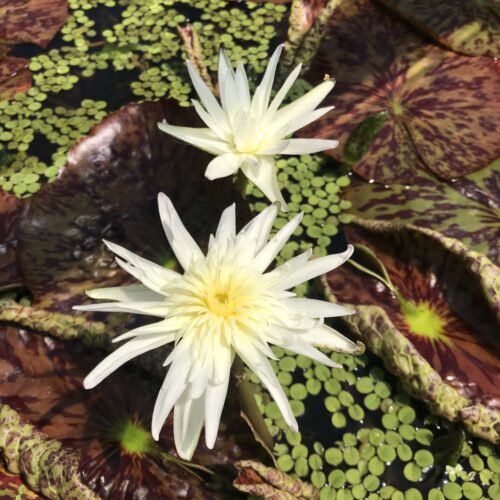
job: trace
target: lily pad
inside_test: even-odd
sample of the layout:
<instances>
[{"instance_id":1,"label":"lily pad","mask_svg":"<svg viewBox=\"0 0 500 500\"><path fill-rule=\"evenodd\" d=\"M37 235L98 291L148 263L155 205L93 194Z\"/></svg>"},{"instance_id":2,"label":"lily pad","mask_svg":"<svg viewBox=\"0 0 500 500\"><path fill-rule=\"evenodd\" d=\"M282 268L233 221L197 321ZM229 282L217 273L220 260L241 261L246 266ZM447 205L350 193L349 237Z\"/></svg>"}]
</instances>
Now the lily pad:
<instances>
[{"instance_id":1,"label":"lily pad","mask_svg":"<svg viewBox=\"0 0 500 500\"><path fill-rule=\"evenodd\" d=\"M0 57L0 100L8 100L15 96L18 93L25 92L31 87L32 81L31 73L28 68L29 63L28 59L13 57Z\"/></svg>"},{"instance_id":2,"label":"lily pad","mask_svg":"<svg viewBox=\"0 0 500 500\"><path fill-rule=\"evenodd\" d=\"M326 73L337 80L337 86L324 104L336 106L334 110L303 130L304 135L339 139L340 147L329 152L333 157L346 163L362 177L384 183L412 183L420 170L427 170L444 179L452 179L480 169L495 160L500 154L498 117L500 113L500 82L497 63L490 57L467 57L442 50L434 46L394 15L370 0L353 0L339 5L331 19L326 36L311 70L310 79L318 82ZM367 129L374 129L370 134Z\"/></svg>"},{"instance_id":3,"label":"lily pad","mask_svg":"<svg viewBox=\"0 0 500 500\"><path fill-rule=\"evenodd\" d=\"M498 242L500 238L500 161L489 167L452 182L439 181L422 171L418 174L411 188L398 184L386 186L375 183L367 183L360 179L353 179L349 188L343 196L352 203L351 213L368 219L387 220L403 223L410 223L436 230L446 236L457 239L469 248L486 255L495 263L499 263L500 258Z\"/></svg>"},{"instance_id":4,"label":"lily pad","mask_svg":"<svg viewBox=\"0 0 500 500\"><path fill-rule=\"evenodd\" d=\"M361 262L361 255L375 255L379 263L374 269L373 258L363 260L362 264L392 282L393 290L374 277L349 266L328 275L322 281L331 299L354 306L357 313L346 319L358 336L377 354L383 358L388 368L402 378L410 393L429 403L432 409L451 420L462 419L470 431L493 441L499 440L500 420L500 347L497 336L499 319L498 284L500 270L483 255L466 249L459 241L447 238L434 231L410 225L404 226L387 223L358 219L346 228L346 237L352 243L369 249L355 255L354 259Z\"/></svg>"},{"instance_id":5,"label":"lily pad","mask_svg":"<svg viewBox=\"0 0 500 500\"><path fill-rule=\"evenodd\" d=\"M390 8L409 22L434 38L440 43L457 52L469 55L488 55L494 57L500 57L500 6L496 1L468 0L458 3L451 0L436 2L432 0L381 0L383 4Z\"/></svg>"},{"instance_id":6,"label":"lily pad","mask_svg":"<svg viewBox=\"0 0 500 500\"><path fill-rule=\"evenodd\" d=\"M115 264L114 259L102 242L103 238L124 245L129 249L161 264L171 265L172 258L159 219L156 200L158 192L163 191L172 198L188 228L194 235L201 234L206 241L210 230L215 230L218 213L235 199L231 180L212 183L203 177L203 167L208 162L205 153L169 138L158 130L157 123L164 119L193 124L195 119L192 110L179 107L174 101L158 101L139 104L131 104L110 115L70 151L66 165L53 183L43 186L39 193L27 201L27 209L20 228L20 261L26 285L33 296L33 305L54 311L69 312L72 305L83 302L85 289L122 284L131 278Z\"/></svg>"},{"instance_id":7,"label":"lily pad","mask_svg":"<svg viewBox=\"0 0 500 500\"><path fill-rule=\"evenodd\" d=\"M45 48L54 37L66 20L68 15L68 6L66 0L0 0L0 40L7 41L11 44L26 43L32 43Z\"/></svg>"},{"instance_id":8,"label":"lily pad","mask_svg":"<svg viewBox=\"0 0 500 500\"><path fill-rule=\"evenodd\" d=\"M21 200L12 195L0 190L0 289L4 289L22 282L22 278L20 272L17 262L16 252L17 244L17 238L16 231L19 221L22 203Z\"/></svg>"}]
</instances>

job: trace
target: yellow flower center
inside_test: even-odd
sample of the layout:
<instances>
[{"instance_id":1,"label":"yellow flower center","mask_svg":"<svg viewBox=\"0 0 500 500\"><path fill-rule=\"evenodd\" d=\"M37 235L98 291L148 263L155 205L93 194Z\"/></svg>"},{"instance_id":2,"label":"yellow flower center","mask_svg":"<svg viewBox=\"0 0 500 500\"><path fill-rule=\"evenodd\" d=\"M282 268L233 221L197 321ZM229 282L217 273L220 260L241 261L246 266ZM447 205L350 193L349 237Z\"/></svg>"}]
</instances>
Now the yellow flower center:
<instances>
[{"instance_id":1,"label":"yellow flower center","mask_svg":"<svg viewBox=\"0 0 500 500\"><path fill-rule=\"evenodd\" d=\"M225 318L234 314L235 312L235 302L234 298L230 297L229 292L221 292L208 295L205 302L208 310L214 314L221 317Z\"/></svg>"}]
</instances>

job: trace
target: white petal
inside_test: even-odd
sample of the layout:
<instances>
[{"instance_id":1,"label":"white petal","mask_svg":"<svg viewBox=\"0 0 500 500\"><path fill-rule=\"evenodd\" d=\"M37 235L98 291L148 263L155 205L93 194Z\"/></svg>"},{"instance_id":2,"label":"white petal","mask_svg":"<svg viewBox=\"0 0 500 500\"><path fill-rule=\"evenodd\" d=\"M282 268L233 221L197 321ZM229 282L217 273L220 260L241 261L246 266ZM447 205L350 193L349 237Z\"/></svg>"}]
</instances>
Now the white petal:
<instances>
[{"instance_id":1,"label":"white petal","mask_svg":"<svg viewBox=\"0 0 500 500\"><path fill-rule=\"evenodd\" d=\"M244 235L250 239L256 241L256 250L259 251L266 243L279 210L277 203L269 206L254 218L238 233Z\"/></svg>"},{"instance_id":2,"label":"white petal","mask_svg":"<svg viewBox=\"0 0 500 500\"><path fill-rule=\"evenodd\" d=\"M277 378L275 373L266 357L256 351L253 353L247 348L243 348L237 351L243 360L249 367L260 379L267 389L279 408L285 421L293 431L298 431L298 426L289 403Z\"/></svg>"},{"instance_id":3,"label":"white petal","mask_svg":"<svg viewBox=\"0 0 500 500\"><path fill-rule=\"evenodd\" d=\"M302 64L299 64L290 74L286 79L279 91L277 92L268 109L264 117L263 121L263 125L268 125L274 122L274 117L276 112L286 96L286 95L298 77L302 68Z\"/></svg>"},{"instance_id":4,"label":"white petal","mask_svg":"<svg viewBox=\"0 0 500 500\"><path fill-rule=\"evenodd\" d=\"M301 298L291 298L280 301L292 310L292 311L304 314L308 317L320 317L324 318L331 317L335 317L354 314L353 310L340 305L325 301L313 299Z\"/></svg>"},{"instance_id":5,"label":"white petal","mask_svg":"<svg viewBox=\"0 0 500 500\"><path fill-rule=\"evenodd\" d=\"M225 124L219 122L208 113L198 101L193 99L192 103L196 111L202 120L216 135L221 141L226 142L230 139L230 135Z\"/></svg>"},{"instance_id":6,"label":"white petal","mask_svg":"<svg viewBox=\"0 0 500 500\"><path fill-rule=\"evenodd\" d=\"M171 281L170 277L166 280L162 279L161 275L159 272L155 274L156 268L152 266L149 270L145 267L137 267L117 257L114 259L118 265L128 273L149 288L154 291L160 296L160 301L164 296L163 288ZM178 276L176 272L173 276Z\"/></svg>"},{"instance_id":7,"label":"white petal","mask_svg":"<svg viewBox=\"0 0 500 500\"><path fill-rule=\"evenodd\" d=\"M282 154L288 155L307 154L311 154L327 150L336 148L339 144L337 140L315 139L288 139L286 147L279 153Z\"/></svg>"},{"instance_id":8,"label":"white petal","mask_svg":"<svg viewBox=\"0 0 500 500\"><path fill-rule=\"evenodd\" d=\"M205 396L205 439L207 448L212 449L216 441L221 415L227 394L229 379L229 371L226 378L226 380L221 384L216 386L208 385Z\"/></svg>"},{"instance_id":9,"label":"white petal","mask_svg":"<svg viewBox=\"0 0 500 500\"><path fill-rule=\"evenodd\" d=\"M166 302L137 302L110 302L94 304L89 304L73 306L74 310L94 312L110 312L129 313L149 315L163 317L168 314L169 310L165 303Z\"/></svg>"},{"instance_id":10,"label":"white petal","mask_svg":"<svg viewBox=\"0 0 500 500\"><path fill-rule=\"evenodd\" d=\"M271 264L281 249L283 247L302 220L303 214L301 212L279 230L267 244L267 245L262 248L256 256L254 264L262 273Z\"/></svg>"},{"instance_id":11,"label":"white petal","mask_svg":"<svg viewBox=\"0 0 500 500\"><path fill-rule=\"evenodd\" d=\"M156 336L151 336L136 338L131 340L114 351L109 355L90 372L84 380L83 384L86 389L90 389L96 386L105 378L125 363L135 357L166 344L174 339L173 335L159 338Z\"/></svg>"},{"instance_id":12,"label":"white petal","mask_svg":"<svg viewBox=\"0 0 500 500\"><path fill-rule=\"evenodd\" d=\"M285 44L280 44L276 49L270 59L262 79L254 94L252 101L252 110L259 120L262 118L268 106L279 58Z\"/></svg>"},{"instance_id":13,"label":"white petal","mask_svg":"<svg viewBox=\"0 0 500 500\"><path fill-rule=\"evenodd\" d=\"M281 193L278 185L276 168L272 157L259 156L257 163L244 162L241 166L243 172L264 194L271 202L279 202L282 211L287 211L287 205Z\"/></svg>"},{"instance_id":14,"label":"white petal","mask_svg":"<svg viewBox=\"0 0 500 500\"><path fill-rule=\"evenodd\" d=\"M204 256L200 249L182 223L170 199L164 193L159 193L158 200L160 216L165 233L172 249L182 267L186 270L192 261L204 258Z\"/></svg>"},{"instance_id":15,"label":"white petal","mask_svg":"<svg viewBox=\"0 0 500 500\"><path fill-rule=\"evenodd\" d=\"M286 290L311 279L330 271L341 265L350 258L354 250L352 246L349 244L347 250L341 253L318 258L307 262L302 266L291 269L290 272L274 285L272 289Z\"/></svg>"},{"instance_id":16,"label":"white petal","mask_svg":"<svg viewBox=\"0 0 500 500\"><path fill-rule=\"evenodd\" d=\"M273 127L277 129L302 117L308 114L314 110L334 87L334 80L327 80L310 90L308 93L277 111L272 121Z\"/></svg>"},{"instance_id":17,"label":"white petal","mask_svg":"<svg viewBox=\"0 0 500 500\"><path fill-rule=\"evenodd\" d=\"M203 105L210 115L221 124L226 124L226 116L221 106L204 81L190 62L186 60L188 71L194 87Z\"/></svg>"},{"instance_id":18,"label":"white petal","mask_svg":"<svg viewBox=\"0 0 500 500\"><path fill-rule=\"evenodd\" d=\"M116 337L111 341L114 343L130 338L145 335L165 335L173 332L175 333L181 327L182 323L178 317L171 317L164 320L150 324L138 327Z\"/></svg>"},{"instance_id":19,"label":"white petal","mask_svg":"<svg viewBox=\"0 0 500 500\"><path fill-rule=\"evenodd\" d=\"M208 128L198 128L177 126L168 124L165 120L162 122L158 123L158 128L162 131L182 141L186 142L212 154L217 155L223 154L231 151L229 145L218 137L213 131Z\"/></svg>"},{"instance_id":20,"label":"white petal","mask_svg":"<svg viewBox=\"0 0 500 500\"><path fill-rule=\"evenodd\" d=\"M311 344L321 347L327 348L335 351L347 353L352 353L358 350L359 348L356 344L332 328L326 325L322 325L313 329L312 329L301 335L301 338Z\"/></svg>"},{"instance_id":21,"label":"white petal","mask_svg":"<svg viewBox=\"0 0 500 500\"><path fill-rule=\"evenodd\" d=\"M208 165L206 170L205 175L209 180L213 180L229 176L237 172L239 168L241 160L239 155L232 153L226 153L221 155L214 158Z\"/></svg>"},{"instance_id":22,"label":"white petal","mask_svg":"<svg viewBox=\"0 0 500 500\"><path fill-rule=\"evenodd\" d=\"M332 368L341 368L341 365L333 361L327 356L312 346L309 342L304 339L305 335L300 335L300 337L296 339L296 341L290 344L286 345L286 349L296 353L296 354L303 355L312 359L313 360Z\"/></svg>"},{"instance_id":23,"label":"white petal","mask_svg":"<svg viewBox=\"0 0 500 500\"><path fill-rule=\"evenodd\" d=\"M142 285L134 285L100 288L86 291L86 294L93 299L105 300L128 301L158 301L162 300L164 296L153 291L149 288L141 284Z\"/></svg>"},{"instance_id":24,"label":"white petal","mask_svg":"<svg viewBox=\"0 0 500 500\"><path fill-rule=\"evenodd\" d=\"M309 249L304 252L296 256L274 269L270 272L264 275L269 282L274 284L278 283L287 277L298 268L299 268L304 264L311 258L313 251L312 249Z\"/></svg>"},{"instance_id":25,"label":"white petal","mask_svg":"<svg viewBox=\"0 0 500 500\"><path fill-rule=\"evenodd\" d=\"M287 124L287 127L284 131L283 135L285 136L294 132L317 120L330 111L335 108L333 106L329 106L314 110L297 118L291 122Z\"/></svg>"},{"instance_id":26,"label":"white petal","mask_svg":"<svg viewBox=\"0 0 500 500\"><path fill-rule=\"evenodd\" d=\"M218 78L219 86L229 77L234 74L230 61L225 50L221 47L219 51L218 70Z\"/></svg>"},{"instance_id":27,"label":"white petal","mask_svg":"<svg viewBox=\"0 0 500 500\"><path fill-rule=\"evenodd\" d=\"M240 62L237 67L235 74L235 82L239 101L239 105L243 107L248 110L250 103L250 95L248 79L245 71L243 63Z\"/></svg>"},{"instance_id":28,"label":"white petal","mask_svg":"<svg viewBox=\"0 0 500 500\"><path fill-rule=\"evenodd\" d=\"M216 239L220 241L221 239L228 238L234 238L236 233L236 216L235 205L234 203L223 211L217 228L216 235Z\"/></svg>"},{"instance_id":29,"label":"white petal","mask_svg":"<svg viewBox=\"0 0 500 500\"><path fill-rule=\"evenodd\" d=\"M191 460L198 443L204 419L204 394L196 399L192 399L188 397L187 389L174 406L174 439L177 452L182 459L187 460Z\"/></svg>"}]
</instances>

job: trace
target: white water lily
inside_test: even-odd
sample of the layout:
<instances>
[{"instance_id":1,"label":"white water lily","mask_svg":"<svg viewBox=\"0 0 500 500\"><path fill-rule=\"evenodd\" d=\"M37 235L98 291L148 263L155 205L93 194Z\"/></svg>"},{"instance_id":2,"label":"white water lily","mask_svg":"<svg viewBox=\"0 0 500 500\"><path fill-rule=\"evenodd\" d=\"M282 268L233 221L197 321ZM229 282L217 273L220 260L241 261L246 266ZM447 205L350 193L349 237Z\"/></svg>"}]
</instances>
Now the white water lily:
<instances>
[{"instance_id":1,"label":"white water lily","mask_svg":"<svg viewBox=\"0 0 500 500\"><path fill-rule=\"evenodd\" d=\"M158 124L161 130L179 139L217 156L209 164L205 174L208 179L212 180L232 175L240 169L272 202L279 201L282 210L286 210L286 204L278 186L274 155L294 155L320 152L337 147L338 140L288 138L292 133L318 119L333 108L332 106L315 109L335 85L333 80L326 80L292 103L280 108L284 98L299 75L301 68L300 64L291 72L274 98L270 99L276 70L283 45L279 45L272 56L260 84L251 98L249 84L242 62L234 71L224 50L220 50L218 73L220 104L191 63L187 61L188 71L201 103L193 99L194 108L208 128L195 128L176 126L163 122Z\"/></svg>"},{"instance_id":2,"label":"white water lily","mask_svg":"<svg viewBox=\"0 0 500 500\"><path fill-rule=\"evenodd\" d=\"M129 340L103 360L84 380L84 386L89 390L130 359L171 342L174 347L163 365L170 366L156 401L152 419L152 434L156 440L170 412L174 410L174 437L179 456L189 460L195 449L204 424L207 448L213 448L216 439L220 418L227 392L231 366L236 354L258 376L276 402L290 429L297 430L297 423L287 399L267 358L277 359L268 345L274 344L332 367L339 366L312 345L351 353L358 349L356 345L336 331L323 323L323 318L351 314L350 310L340 305L318 300L297 297L288 289L338 267L352 255L352 246L342 253L310 260L311 250L299 255L271 271L266 271L300 222L301 215L295 217L269 239L270 232L278 212L277 205L269 206L236 234L235 205L228 207L222 214L215 236L211 236L206 256L200 249L183 225L169 198L161 193L158 200L161 220L170 245L185 273L181 274L145 259L115 244L106 242L107 247L117 255L116 262L138 280L141 284L92 290L86 293L92 298L113 301L98 304L77 306L77 310L138 313L162 318L157 322L139 327L117 337L113 341Z\"/></svg>"}]
</instances>

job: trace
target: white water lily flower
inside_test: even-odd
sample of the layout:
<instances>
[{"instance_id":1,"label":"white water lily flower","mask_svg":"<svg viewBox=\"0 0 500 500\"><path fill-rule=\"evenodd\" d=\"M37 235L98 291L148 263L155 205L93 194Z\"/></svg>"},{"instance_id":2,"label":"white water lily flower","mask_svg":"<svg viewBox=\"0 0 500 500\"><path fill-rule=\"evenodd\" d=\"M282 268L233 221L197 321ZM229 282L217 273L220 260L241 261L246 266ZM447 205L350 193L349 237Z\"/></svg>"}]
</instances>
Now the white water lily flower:
<instances>
[{"instance_id":1,"label":"white water lily flower","mask_svg":"<svg viewBox=\"0 0 500 500\"><path fill-rule=\"evenodd\" d=\"M103 360L84 380L84 386L89 390L130 359L169 343L173 343L173 349L163 365L170 366L156 401L152 419L152 434L156 440L170 412L174 410L174 436L177 450L182 459L191 459L204 424L206 446L212 448L215 442L234 358L237 354L258 376L276 402L290 429L297 430L297 423L287 399L267 358L276 359L268 344L274 344L332 367L339 366L312 345L353 353L357 345L323 323L323 318L347 315L353 312L343 306L323 301L297 297L288 289L338 267L352 255L352 246L342 253L310 260L311 250L299 255L271 271L266 271L300 222L301 215L294 218L269 239L270 232L278 212L277 205L269 206L236 234L235 205L228 207L222 214L215 236L211 236L207 253L203 253L183 225L169 198L161 193L158 200L161 220L170 245L184 271L180 274L143 258L113 243L105 243L117 256L116 262L142 284L91 290L87 293L92 298L113 301L98 304L77 306L77 310L139 313L161 318L158 322L139 327L117 337L113 341L129 340Z\"/></svg>"},{"instance_id":2,"label":"white water lily flower","mask_svg":"<svg viewBox=\"0 0 500 500\"><path fill-rule=\"evenodd\" d=\"M193 99L194 108L208 128L194 128L177 126L162 122L158 127L164 132L217 156L209 164L205 174L208 179L212 180L232 175L240 169L272 202L279 201L282 210L286 210L286 204L279 189L273 155L296 155L319 152L337 147L338 140L288 138L292 133L318 119L333 108L333 106L315 109L333 88L334 80L326 80L292 103L280 108L284 98L299 75L301 68L300 64L291 72L274 98L270 101L273 82L283 45L280 45L273 54L260 84L251 98L249 84L242 62L234 71L224 50L220 50L218 73L220 103L188 60L187 65L190 76L201 103Z\"/></svg>"}]
</instances>

